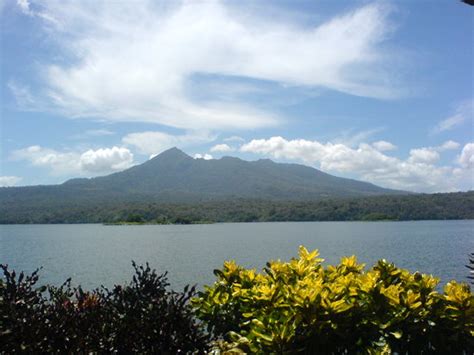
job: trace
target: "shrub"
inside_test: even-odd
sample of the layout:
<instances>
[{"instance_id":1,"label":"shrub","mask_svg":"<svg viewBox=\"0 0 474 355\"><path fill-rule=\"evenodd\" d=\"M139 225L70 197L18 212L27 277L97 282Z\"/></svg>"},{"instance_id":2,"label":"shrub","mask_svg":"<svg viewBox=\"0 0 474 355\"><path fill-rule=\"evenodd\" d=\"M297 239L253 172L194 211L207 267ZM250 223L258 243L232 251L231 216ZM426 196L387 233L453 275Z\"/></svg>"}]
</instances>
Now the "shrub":
<instances>
[{"instance_id":1,"label":"shrub","mask_svg":"<svg viewBox=\"0 0 474 355\"><path fill-rule=\"evenodd\" d=\"M276 353L297 352L335 354L346 353L424 353L428 352L447 353L467 353L474 348L474 303L469 286L452 281L444 287L444 294L435 290L438 280L429 275L408 272L382 260L365 273L363 264L358 264L355 257L342 258L340 265L323 267L317 251L310 252L300 246L299 258L286 263L279 261L269 262L262 273L242 268L231 261L225 262L222 270L214 270L217 280L213 286L206 287L193 302L199 317L207 326L209 331L224 339L217 343L220 350L232 352Z\"/></svg>"},{"instance_id":2,"label":"shrub","mask_svg":"<svg viewBox=\"0 0 474 355\"><path fill-rule=\"evenodd\" d=\"M167 274L159 275L147 265L143 267L133 263L135 274L131 283L125 286L116 286L111 290L103 288L87 293L80 288L72 288L68 279L61 287L45 286L37 288L38 270L29 276L8 271L7 266L1 265L4 275L4 281L0 280L0 352L5 353L25 352L30 353L89 353L93 352L144 353L189 353L206 351L209 338L196 322L188 302L195 294L194 288L186 287L182 293L168 291Z\"/></svg>"},{"instance_id":3,"label":"shrub","mask_svg":"<svg viewBox=\"0 0 474 355\"><path fill-rule=\"evenodd\" d=\"M414 354L421 353L466 354L474 348L474 301L469 286L452 281L445 286L442 294L436 290L438 280L429 275L408 272L382 260L367 271L354 257L342 258L340 265L323 267L316 251L310 252L300 246L299 258L288 262L270 261L261 273L240 267L233 262L225 262L223 269L213 271L217 277L216 283L197 294L194 288L187 287L180 293L169 290L166 274L158 275L148 266L137 266L134 262L135 274L129 285L85 291L80 287L73 288L69 279L60 287L48 286L37 287L38 270L29 275L8 270L7 266L0 265L4 275L0 282L0 353L204 353L210 350L210 343L216 352L231 353L322 353L326 354L357 353L379 354L383 353Z\"/></svg>"},{"instance_id":4,"label":"shrub","mask_svg":"<svg viewBox=\"0 0 474 355\"><path fill-rule=\"evenodd\" d=\"M469 257L469 264L466 265L466 267L470 270L468 275L467 278L471 280L471 284L474 284L474 253L471 253Z\"/></svg>"}]
</instances>

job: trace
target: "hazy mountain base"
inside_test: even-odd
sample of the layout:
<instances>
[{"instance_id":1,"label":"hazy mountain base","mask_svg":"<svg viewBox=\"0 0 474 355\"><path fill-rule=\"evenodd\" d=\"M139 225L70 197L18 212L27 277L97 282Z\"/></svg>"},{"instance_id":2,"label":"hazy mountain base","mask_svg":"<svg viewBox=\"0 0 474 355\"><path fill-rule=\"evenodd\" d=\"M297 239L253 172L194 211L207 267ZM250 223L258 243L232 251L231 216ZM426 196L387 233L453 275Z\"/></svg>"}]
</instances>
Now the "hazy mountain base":
<instances>
[{"instance_id":1,"label":"hazy mountain base","mask_svg":"<svg viewBox=\"0 0 474 355\"><path fill-rule=\"evenodd\" d=\"M240 199L173 204L156 202L149 199L142 201L130 201L100 202L91 204L84 201L80 203L58 203L53 200L36 201L32 204L22 203L15 204L0 202L0 224L43 223L108 223L127 222L168 224L173 223L182 224L195 223L200 221L215 222L311 221L403 220L474 219L474 191L454 193L383 196L343 199L331 199L316 201L275 201Z\"/></svg>"}]
</instances>

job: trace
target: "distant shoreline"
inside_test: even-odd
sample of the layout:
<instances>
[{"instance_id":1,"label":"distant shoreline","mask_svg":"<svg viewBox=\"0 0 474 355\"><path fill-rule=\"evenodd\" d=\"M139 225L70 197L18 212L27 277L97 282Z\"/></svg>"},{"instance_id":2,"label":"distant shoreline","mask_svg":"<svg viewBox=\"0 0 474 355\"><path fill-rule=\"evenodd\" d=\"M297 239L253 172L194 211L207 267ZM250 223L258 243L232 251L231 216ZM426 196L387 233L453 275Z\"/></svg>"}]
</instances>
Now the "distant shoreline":
<instances>
[{"instance_id":1,"label":"distant shoreline","mask_svg":"<svg viewBox=\"0 0 474 355\"><path fill-rule=\"evenodd\" d=\"M202 225L229 224L253 224L276 223L379 223L394 222L398 223L415 222L423 222L442 221L446 222L465 221L474 221L474 217L469 219L431 219L409 220L376 220L372 221L368 220L358 220L330 221L325 220L313 221L265 221L243 222L222 222L196 223L184 224L170 223L166 224L160 223L99 223L101 222L93 223L86 222L80 223L9 223L0 223L0 226L8 226L23 225L21 226L43 225L47 226L54 225L90 225L113 226L179 226Z\"/></svg>"},{"instance_id":2,"label":"distant shoreline","mask_svg":"<svg viewBox=\"0 0 474 355\"><path fill-rule=\"evenodd\" d=\"M188 225L207 224L213 224L217 222L207 221L191 221L188 223L170 223L148 222L130 222L122 221L120 222L109 222L99 223L97 224L101 224L105 226L125 226L152 225ZM62 223L57 223L60 224Z\"/></svg>"},{"instance_id":3,"label":"distant shoreline","mask_svg":"<svg viewBox=\"0 0 474 355\"><path fill-rule=\"evenodd\" d=\"M83 204L73 204L66 201L62 204L45 201L34 205L10 204L0 199L0 224L43 224L100 223L124 225L129 224L203 224L229 222L285 222L316 221L392 221L425 220L455 220L474 219L474 191L455 193L408 195L392 195L357 198L328 199L312 201L251 200L247 199L214 200L189 203L167 203L160 201L130 201L126 200L94 202L90 201Z\"/></svg>"}]
</instances>

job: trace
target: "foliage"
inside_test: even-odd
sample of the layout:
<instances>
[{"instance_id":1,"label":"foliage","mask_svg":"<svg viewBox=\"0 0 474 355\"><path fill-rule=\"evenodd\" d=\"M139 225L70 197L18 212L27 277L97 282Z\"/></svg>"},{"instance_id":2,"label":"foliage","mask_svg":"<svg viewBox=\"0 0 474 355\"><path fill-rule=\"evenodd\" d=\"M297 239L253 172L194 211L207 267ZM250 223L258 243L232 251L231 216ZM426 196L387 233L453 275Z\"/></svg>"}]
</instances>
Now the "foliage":
<instances>
[{"instance_id":1,"label":"foliage","mask_svg":"<svg viewBox=\"0 0 474 355\"><path fill-rule=\"evenodd\" d=\"M11 201L3 199L0 193L0 223L113 223L126 222L168 224L184 224L202 222L321 221L389 220L474 219L474 191L459 193L426 194L399 196L379 196L359 198L325 199L310 201L286 201L235 199L229 200L211 200L188 203L165 203L161 200L142 197L135 200L123 200L118 198L111 202L96 200L92 197L83 201L59 203L55 200L45 196L36 201L18 199L12 192Z\"/></svg>"},{"instance_id":2,"label":"foliage","mask_svg":"<svg viewBox=\"0 0 474 355\"><path fill-rule=\"evenodd\" d=\"M186 287L182 293L168 291L167 274L159 275L147 265L144 267L133 264L135 271L132 282L125 286L116 286L111 290L103 288L88 292L79 288L71 288L70 279L59 287L48 286L36 287L38 279L38 270L28 277L23 273L17 274L8 270L7 266L1 265L5 279L0 281L0 341L2 353L24 352L29 353L155 353L204 352L207 348L208 338L194 318L188 301L195 293L195 289Z\"/></svg>"},{"instance_id":3,"label":"foliage","mask_svg":"<svg viewBox=\"0 0 474 355\"><path fill-rule=\"evenodd\" d=\"M310 252L300 246L299 258L286 263L279 261L269 262L262 273L242 268L231 261L224 263L222 270L215 270L217 280L213 286L207 287L193 301L198 315L207 325L209 332L225 338L216 344L224 352L284 353L295 352L338 354L343 353L418 353L433 352L450 354L466 352L474 348L474 300L468 285L453 281L444 286L444 293L438 293L435 288L438 280L429 275L408 272L382 260L365 273L363 264L358 264L354 256L341 259L340 265L323 267L317 251Z\"/></svg>"},{"instance_id":4,"label":"foliage","mask_svg":"<svg viewBox=\"0 0 474 355\"><path fill-rule=\"evenodd\" d=\"M474 253L471 253L469 259L469 264L465 266L470 270L468 278L469 279L471 280L471 284L474 284Z\"/></svg>"},{"instance_id":5,"label":"foliage","mask_svg":"<svg viewBox=\"0 0 474 355\"><path fill-rule=\"evenodd\" d=\"M141 215L137 214L132 214L127 217L126 222L131 223L140 223L144 222L143 217Z\"/></svg>"},{"instance_id":6,"label":"foliage","mask_svg":"<svg viewBox=\"0 0 474 355\"><path fill-rule=\"evenodd\" d=\"M324 267L317 251L309 251L300 246L299 257L288 262L270 261L261 273L242 267L231 261L224 263L223 269L214 271L218 281L197 294L193 288L186 287L180 294L169 290L166 274L158 275L148 266L137 266L134 262L135 274L129 285L85 291L80 287L73 288L69 279L60 287L48 286L38 287L38 270L29 275L18 274L1 264L4 276L0 281L0 353L204 353L210 350L223 353L365 353L370 354L467 353L474 348L474 299L468 285L450 281L441 293L436 290L438 280L430 275L408 272L382 260L366 271L354 256L342 258L340 265Z\"/></svg>"}]
</instances>

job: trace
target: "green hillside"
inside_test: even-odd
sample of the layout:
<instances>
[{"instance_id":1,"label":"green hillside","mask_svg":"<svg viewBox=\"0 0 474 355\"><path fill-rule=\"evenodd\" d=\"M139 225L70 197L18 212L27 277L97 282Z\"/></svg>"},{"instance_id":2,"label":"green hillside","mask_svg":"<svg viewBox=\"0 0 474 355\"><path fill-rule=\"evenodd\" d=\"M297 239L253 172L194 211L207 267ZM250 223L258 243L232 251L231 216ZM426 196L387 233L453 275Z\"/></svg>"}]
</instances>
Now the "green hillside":
<instances>
[{"instance_id":1,"label":"green hillside","mask_svg":"<svg viewBox=\"0 0 474 355\"><path fill-rule=\"evenodd\" d=\"M407 192L385 189L372 184L333 176L310 167L294 164L279 164L267 159L249 162L237 158L227 157L216 160L194 159L176 148L172 148L142 164L123 171L106 176L91 178L72 179L60 185L0 188L0 210L3 222L22 219L30 210L33 215L51 213L58 211L68 213L74 210L90 210L104 205L111 206L135 203L197 203L213 201L227 201L237 199L275 201L318 201L331 198L346 198L382 195L407 194Z\"/></svg>"}]
</instances>

